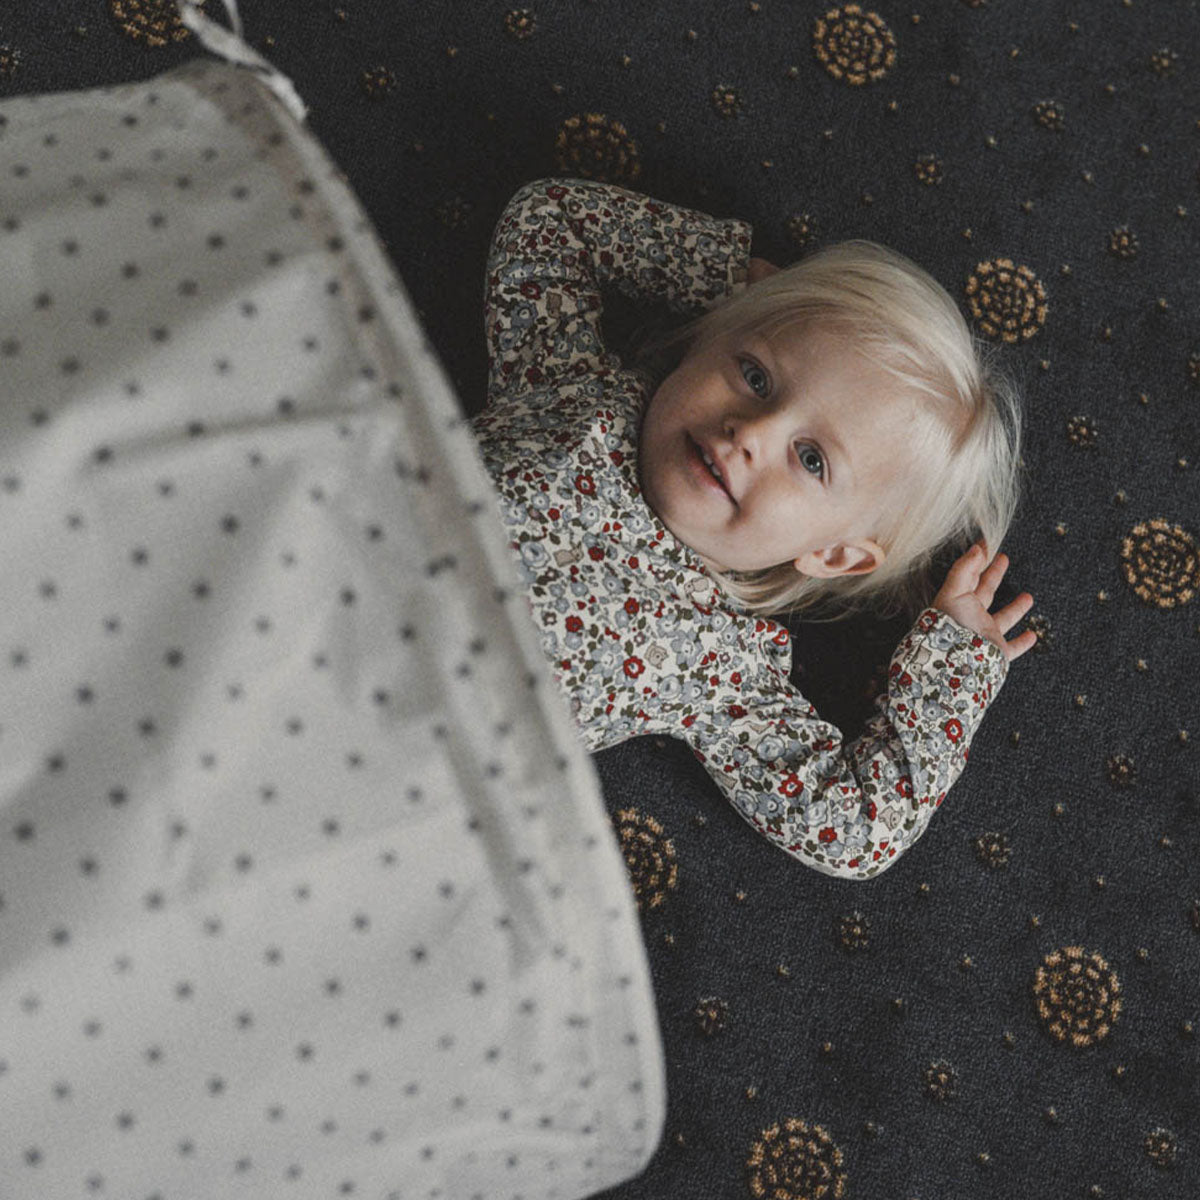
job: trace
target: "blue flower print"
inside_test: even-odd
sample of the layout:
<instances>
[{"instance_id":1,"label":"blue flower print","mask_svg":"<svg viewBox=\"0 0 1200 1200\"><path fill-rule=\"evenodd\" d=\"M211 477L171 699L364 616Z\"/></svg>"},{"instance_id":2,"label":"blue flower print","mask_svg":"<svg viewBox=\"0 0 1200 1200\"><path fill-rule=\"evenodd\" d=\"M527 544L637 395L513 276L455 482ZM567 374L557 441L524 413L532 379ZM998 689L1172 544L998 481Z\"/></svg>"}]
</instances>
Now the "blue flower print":
<instances>
[{"instance_id":1,"label":"blue flower print","mask_svg":"<svg viewBox=\"0 0 1200 1200\"><path fill-rule=\"evenodd\" d=\"M767 735L760 739L755 749L760 760L769 763L776 762L783 758L785 746L784 740L776 735Z\"/></svg>"},{"instance_id":2,"label":"blue flower print","mask_svg":"<svg viewBox=\"0 0 1200 1200\"><path fill-rule=\"evenodd\" d=\"M548 557L545 549L540 542L532 541L521 542L520 553L523 562L531 571L538 572L546 565Z\"/></svg>"}]
</instances>

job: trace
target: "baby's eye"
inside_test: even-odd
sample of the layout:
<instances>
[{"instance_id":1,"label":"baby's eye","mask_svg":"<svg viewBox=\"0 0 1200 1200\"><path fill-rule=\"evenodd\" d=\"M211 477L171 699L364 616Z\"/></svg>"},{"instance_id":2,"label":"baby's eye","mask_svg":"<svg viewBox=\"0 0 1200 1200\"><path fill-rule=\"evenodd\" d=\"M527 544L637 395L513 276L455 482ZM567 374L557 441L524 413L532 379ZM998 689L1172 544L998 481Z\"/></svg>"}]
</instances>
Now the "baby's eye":
<instances>
[{"instance_id":1,"label":"baby's eye","mask_svg":"<svg viewBox=\"0 0 1200 1200\"><path fill-rule=\"evenodd\" d=\"M824 461L821 452L814 446L804 443L797 443L797 452L800 463L805 470L817 476L824 476Z\"/></svg>"},{"instance_id":2,"label":"baby's eye","mask_svg":"<svg viewBox=\"0 0 1200 1200\"><path fill-rule=\"evenodd\" d=\"M753 360L748 358L740 358L739 362L742 368L743 377L755 393L761 397L765 397L770 387L770 380L765 370ZM755 382L756 379L761 380L761 384Z\"/></svg>"}]
</instances>

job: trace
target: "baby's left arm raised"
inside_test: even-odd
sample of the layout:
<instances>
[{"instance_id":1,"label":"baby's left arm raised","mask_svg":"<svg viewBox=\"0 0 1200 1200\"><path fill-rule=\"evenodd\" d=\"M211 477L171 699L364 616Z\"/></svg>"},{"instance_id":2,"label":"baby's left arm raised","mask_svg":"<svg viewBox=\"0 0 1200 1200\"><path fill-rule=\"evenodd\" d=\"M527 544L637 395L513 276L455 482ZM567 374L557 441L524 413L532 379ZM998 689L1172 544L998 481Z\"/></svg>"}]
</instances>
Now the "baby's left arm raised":
<instances>
[{"instance_id":1,"label":"baby's left arm raised","mask_svg":"<svg viewBox=\"0 0 1200 1200\"><path fill-rule=\"evenodd\" d=\"M553 387L621 364L604 347L601 328L602 288L610 286L636 299L661 301L678 312L695 312L718 303L746 284L752 229L735 218L718 218L616 186L580 179L539 179L517 190L496 225L488 258L485 297L485 333L489 358L489 399L500 392Z\"/></svg>"}]
</instances>

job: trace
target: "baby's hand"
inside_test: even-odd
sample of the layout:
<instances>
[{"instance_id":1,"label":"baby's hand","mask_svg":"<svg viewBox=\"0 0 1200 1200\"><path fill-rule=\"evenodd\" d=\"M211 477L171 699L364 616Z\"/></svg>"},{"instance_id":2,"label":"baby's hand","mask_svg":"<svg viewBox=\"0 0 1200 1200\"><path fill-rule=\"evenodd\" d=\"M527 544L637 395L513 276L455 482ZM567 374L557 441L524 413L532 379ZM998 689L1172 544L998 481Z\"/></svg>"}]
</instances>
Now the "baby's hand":
<instances>
[{"instance_id":1,"label":"baby's hand","mask_svg":"<svg viewBox=\"0 0 1200 1200\"><path fill-rule=\"evenodd\" d=\"M1026 591L994 614L987 611L1008 565L1008 557L1000 552L988 566L986 548L981 541L976 543L953 564L944 583L932 602L933 606L998 646L1010 662L1033 647L1038 639L1031 629L1006 642L1004 635L1025 616L1035 603L1032 595Z\"/></svg>"},{"instance_id":2,"label":"baby's hand","mask_svg":"<svg viewBox=\"0 0 1200 1200\"><path fill-rule=\"evenodd\" d=\"M779 267L767 260L755 257L749 260L748 268L747 285L751 286L757 282L779 271Z\"/></svg>"}]
</instances>

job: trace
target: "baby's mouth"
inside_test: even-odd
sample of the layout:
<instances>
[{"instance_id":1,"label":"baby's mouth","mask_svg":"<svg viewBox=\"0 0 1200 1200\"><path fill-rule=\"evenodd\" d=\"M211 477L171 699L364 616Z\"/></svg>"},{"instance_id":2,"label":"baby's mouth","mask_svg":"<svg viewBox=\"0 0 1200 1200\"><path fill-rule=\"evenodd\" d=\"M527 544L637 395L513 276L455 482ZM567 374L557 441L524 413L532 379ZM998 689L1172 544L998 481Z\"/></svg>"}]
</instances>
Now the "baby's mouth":
<instances>
[{"instance_id":1,"label":"baby's mouth","mask_svg":"<svg viewBox=\"0 0 1200 1200\"><path fill-rule=\"evenodd\" d=\"M736 503L719 468L707 451L689 433L688 438L689 449L702 467L719 487L731 503Z\"/></svg>"}]
</instances>

